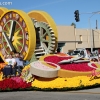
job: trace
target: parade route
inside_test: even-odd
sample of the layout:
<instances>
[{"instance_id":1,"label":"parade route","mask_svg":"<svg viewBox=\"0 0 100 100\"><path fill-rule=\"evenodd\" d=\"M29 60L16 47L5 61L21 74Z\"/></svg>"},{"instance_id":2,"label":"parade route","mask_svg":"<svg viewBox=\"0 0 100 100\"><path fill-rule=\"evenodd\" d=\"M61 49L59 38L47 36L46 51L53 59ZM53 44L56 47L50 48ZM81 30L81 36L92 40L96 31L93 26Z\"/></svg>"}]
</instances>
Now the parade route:
<instances>
[{"instance_id":1,"label":"parade route","mask_svg":"<svg viewBox=\"0 0 100 100\"><path fill-rule=\"evenodd\" d=\"M100 100L100 94L99 96L100 92L100 88L93 88L95 89L80 90L75 91L71 91L57 92L59 91L55 92L54 91L52 92L36 91L21 91L7 92L0 92L0 100L41 100L39 99L46 100Z\"/></svg>"}]
</instances>

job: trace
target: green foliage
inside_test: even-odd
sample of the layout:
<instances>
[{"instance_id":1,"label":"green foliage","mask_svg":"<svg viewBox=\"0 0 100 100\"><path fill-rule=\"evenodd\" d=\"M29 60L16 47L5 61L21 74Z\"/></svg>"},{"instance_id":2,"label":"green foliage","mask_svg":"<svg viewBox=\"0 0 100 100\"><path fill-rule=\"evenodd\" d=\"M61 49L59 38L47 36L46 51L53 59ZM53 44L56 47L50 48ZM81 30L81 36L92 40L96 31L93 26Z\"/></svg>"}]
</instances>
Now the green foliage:
<instances>
[{"instance_id":1,"label":"green foliage","mask_svg":"<svg viewBox=\"0 0 100 100\"><path fill-rule=\"evenodd\" d=\"M75 26L73 27L76 28L76 24L75 23L71 23L71 26Z\"/></svg>"}]
</instances>

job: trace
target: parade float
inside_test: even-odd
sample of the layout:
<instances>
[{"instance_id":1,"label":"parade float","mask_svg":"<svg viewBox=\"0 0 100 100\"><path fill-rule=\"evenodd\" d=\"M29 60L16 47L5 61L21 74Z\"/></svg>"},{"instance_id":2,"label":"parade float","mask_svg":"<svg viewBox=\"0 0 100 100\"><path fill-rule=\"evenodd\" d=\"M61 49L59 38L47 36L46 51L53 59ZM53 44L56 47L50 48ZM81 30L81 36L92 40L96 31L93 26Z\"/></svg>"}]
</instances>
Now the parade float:
<instances>
[{"instance_id":1,"label":"parade float","mask_svg":"<svg viewBox=\"0 0 100 100\"><path fill-rule=\"evenodd\" d=\"M21 10L13 10L4 8L0 8L0 55L2 60L4 61L4 55L12 54L12 55L16 52L18 52L22 54L25 60L29 62L23 69L20 77L14 77L3 79L2 78L2 70L5 65L5 62L0 63L0 91L5 91L10 90L8 91L15 90L51 90L70 90L81 89L96 86L100 86L99 72L99 68L100 66L98 63L94 63L89 60L79 57L75 57L62 53L57 53L58 41L58 35L56 25L54 21L51 16L47 13L43 11L38 11L34 10L27 13Z\"/></svg>"}]
</instances>

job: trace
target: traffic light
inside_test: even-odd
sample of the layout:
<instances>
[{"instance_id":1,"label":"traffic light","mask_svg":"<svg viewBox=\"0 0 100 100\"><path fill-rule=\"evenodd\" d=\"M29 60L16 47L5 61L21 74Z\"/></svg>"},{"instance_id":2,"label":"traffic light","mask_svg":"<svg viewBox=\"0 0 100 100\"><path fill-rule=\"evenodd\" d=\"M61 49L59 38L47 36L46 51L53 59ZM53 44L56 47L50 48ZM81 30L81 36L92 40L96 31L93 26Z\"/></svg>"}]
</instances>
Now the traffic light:
<instances>
[{"instance_id":1,"label":"traffic light","mask_svg":"<svg viewBox=\"0 0 100 100\"><path fill-rule=\"evenodd\" d=\"M75 13L75 18L76 22L79 22L80 21L79 14L79 10L75 10L74 15Z\"/></svg>"}]
</instances>

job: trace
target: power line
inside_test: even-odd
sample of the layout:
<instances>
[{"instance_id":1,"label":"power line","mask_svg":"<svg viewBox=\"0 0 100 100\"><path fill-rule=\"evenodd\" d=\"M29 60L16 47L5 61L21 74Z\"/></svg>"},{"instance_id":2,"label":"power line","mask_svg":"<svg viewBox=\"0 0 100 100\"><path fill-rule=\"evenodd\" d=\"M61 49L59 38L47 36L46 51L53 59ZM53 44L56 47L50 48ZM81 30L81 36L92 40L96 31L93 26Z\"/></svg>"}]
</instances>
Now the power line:
<instances>
[{"instance_id":1,"label":"power line","mask_svg":"<svg viewBox=\"0 0 100 100\"><path fill-rule=\"evenodd\" d=\"M56 1L47 3L40 5L28 8L24 9L24 10L36 8L45 6L58 3L66 1L67 0L58 0Z\"/></svg>"}]
</instances>

